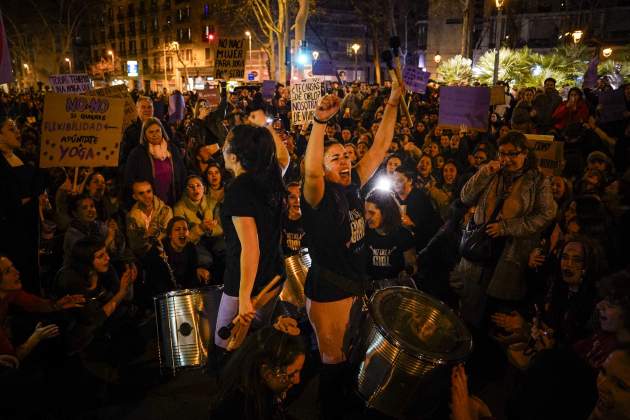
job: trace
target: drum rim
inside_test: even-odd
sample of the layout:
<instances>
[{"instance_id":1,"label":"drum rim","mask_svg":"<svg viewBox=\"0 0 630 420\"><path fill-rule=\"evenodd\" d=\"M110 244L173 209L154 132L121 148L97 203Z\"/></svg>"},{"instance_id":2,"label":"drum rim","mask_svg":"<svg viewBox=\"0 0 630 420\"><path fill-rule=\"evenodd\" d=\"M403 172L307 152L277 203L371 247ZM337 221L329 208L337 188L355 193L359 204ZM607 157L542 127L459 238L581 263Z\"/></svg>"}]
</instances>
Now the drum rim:
<instances>
[{"instance_id":1,"label":"drum rim","mask_svg":"<svg viewBox=\"0 0 630 420\"><path fill-rule=\"evenodd\" d=\"M159 300L162 299L195 294L206 291L213 290L222 290L224 285L207 285L209 286L204 286L196 288L180 289L170 291L156 295L152 298L155 300Z\"/></svg>"},{"instance_id":2,"label":"drum rim","mask_svg":"<svg viewBox=\"0 0 630 420\"><path fill-rule=\"evenodd\" d=\"M419 290L405 286L393 286L375 291L367 306L370 317L371 323L378 331L382 337L386 339L389 343L397 347L398 350L414 358L425 361L429 361L435 364L443 364L460 361L466 359L471 352L473 347L473 341L471 333L466 326L445 303ZM419 294L439 304L439 309L445 312L450 312L453 316L460 324L466 336L462 343L457 346L455 350L448 353L443 352L439 352L423 349L421 354L407 347L409 346L402 342L377 321L375 314L374 301L377 295L394 293L396 291L411 291Z\"/></svg>"}]
</instances>

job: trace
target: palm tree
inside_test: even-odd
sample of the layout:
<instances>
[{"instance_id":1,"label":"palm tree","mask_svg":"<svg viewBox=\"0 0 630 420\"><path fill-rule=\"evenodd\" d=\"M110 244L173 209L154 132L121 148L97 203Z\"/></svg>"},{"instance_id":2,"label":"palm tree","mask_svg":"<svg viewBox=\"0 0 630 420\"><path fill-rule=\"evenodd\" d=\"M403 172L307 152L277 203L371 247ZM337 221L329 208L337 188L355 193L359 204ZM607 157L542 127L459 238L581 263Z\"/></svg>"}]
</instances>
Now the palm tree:
<instances>
[{"instance_id":1,"label":"palm tree","mask_svg":"<svg viewBox=\"0 0 630 420\"><path fill-rule=\"evenodd\" d=\"M460 55L457 55L439 64L437 71L437 78L438 82L447 84L448 85L464 85L462 86L470 85L472 80L472 60L471 60Z\"/></svg>"}]
</instances>

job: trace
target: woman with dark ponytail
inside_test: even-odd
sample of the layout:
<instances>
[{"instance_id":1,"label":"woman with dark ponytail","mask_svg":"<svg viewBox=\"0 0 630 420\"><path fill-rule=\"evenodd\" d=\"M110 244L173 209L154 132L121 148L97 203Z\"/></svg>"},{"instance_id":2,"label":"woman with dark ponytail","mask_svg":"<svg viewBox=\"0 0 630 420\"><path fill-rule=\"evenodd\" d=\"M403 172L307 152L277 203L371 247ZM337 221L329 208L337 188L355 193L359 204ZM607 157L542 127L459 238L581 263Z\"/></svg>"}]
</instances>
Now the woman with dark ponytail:
<instances>
[{"instance_id":1,"label":"woman with dark ponytail","mask_svg":"<svg viewBox=\"0 0 630 420\"><path fill-rule=\"evenodd\" d=\"M226 188L224 201L221 211L221 218L226 240L226 268L224 278L224 288L217 320L217 331L231 322L237 314L247 321L251 321L255 315L260 319L264 316L266 307L256 315L252 303L251 297L259 293L275 276L285 274L280 246L282 214L286 198L286 193L282 179L281 170L276 155L276 147L272 135L268 129L249 125L240 125L235 127L227 137L223 149L223 153L226 169L233 173L234 179ZM215 343L222 348L227 347L227 341L215 334Z\"/></svg>"}]
</instances>

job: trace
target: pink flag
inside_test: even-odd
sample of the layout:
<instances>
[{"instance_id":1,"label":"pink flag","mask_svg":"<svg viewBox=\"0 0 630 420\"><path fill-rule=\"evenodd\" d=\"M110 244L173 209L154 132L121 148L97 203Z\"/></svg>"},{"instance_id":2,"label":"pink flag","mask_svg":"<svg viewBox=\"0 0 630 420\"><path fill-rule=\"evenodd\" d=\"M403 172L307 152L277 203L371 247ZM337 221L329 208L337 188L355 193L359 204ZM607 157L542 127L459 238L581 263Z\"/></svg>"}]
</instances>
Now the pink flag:
<instances>
[{"instance_id":1,"label":"pink flag","mask_svg":"<svg viewBox=\"0 0 630 420\"><path fill-rule=\"evenodd\" d=\"M11 59L8 47L8 43L5 29L1 13L0 14L0 84L13 82L13 77L11 65Z\"/></svg>"}]
</instances>

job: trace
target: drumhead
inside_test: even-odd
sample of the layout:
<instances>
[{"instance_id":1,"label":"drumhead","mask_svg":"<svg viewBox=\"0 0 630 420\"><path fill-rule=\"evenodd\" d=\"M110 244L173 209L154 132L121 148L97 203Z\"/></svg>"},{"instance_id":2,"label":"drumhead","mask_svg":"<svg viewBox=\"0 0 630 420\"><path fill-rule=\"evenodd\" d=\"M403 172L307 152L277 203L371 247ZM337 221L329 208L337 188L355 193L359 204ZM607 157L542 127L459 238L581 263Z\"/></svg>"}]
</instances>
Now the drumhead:
<instances>
[{"instance_id":1,"label":"drumhead","mask_svg":"<svg viewBox=\"0 0 630 420\"><path fill-rule=\"evenodd\" d=\"M171 291L154 296L154 300L160 300L174 297L191 295L202 294L214 290L222 291L224 285L213 285L211 286L206 286L198 288L192 289L180 289Z\"/></svg>"},{"instance_id":2,"label":"drumhead","mask_svg":"<svg viewBox=\"0 0 630 420\"><path fill-rule=\"evenodd\" d=\"M369 303L369 311L372 318L382 335L407 353L420 358L430 358L438 362L452 362L465 359L472 349L472 338L470 332L452 310L438 300L420 291L406 287L397 286L376 291Z\"/></svg>"}]
</instances>

